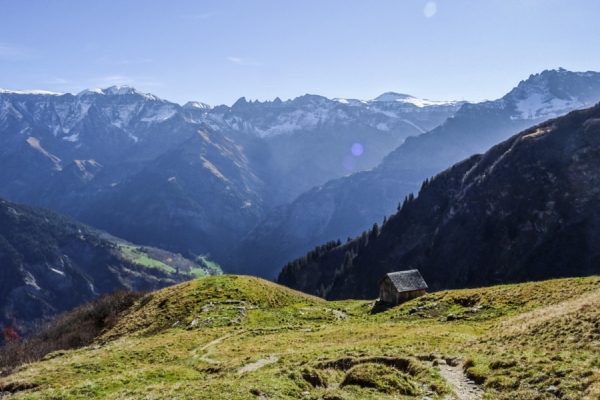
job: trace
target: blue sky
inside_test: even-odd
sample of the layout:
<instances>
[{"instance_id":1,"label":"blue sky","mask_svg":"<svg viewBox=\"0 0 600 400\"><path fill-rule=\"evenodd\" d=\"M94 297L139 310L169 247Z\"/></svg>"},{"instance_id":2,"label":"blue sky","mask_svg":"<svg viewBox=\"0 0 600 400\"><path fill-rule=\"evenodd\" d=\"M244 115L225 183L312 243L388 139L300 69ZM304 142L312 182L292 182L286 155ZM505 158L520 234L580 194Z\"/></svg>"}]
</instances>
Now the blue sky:
<instances>
[{"instance_id":1,"label":"blue sky","mask_svg":"<svg viewBox=\"0 0 600 400\"><path fill-rule=\"evenodd\" d=\"M152 1L103 0L93 1L0 0L0 87L13 90L36 89L67 92L77 92L86 88L126 84L181 104L189 100L230 105L243 95L249 100L289 99L308 93L334 97L372 99L387 90L435 100L465 99L475 101L498 98L531 74L559 67L577 71L600 70L600 0L449 0L431 1L409 0L342 1L330 0Z\"/></svg>"}]
</instances>

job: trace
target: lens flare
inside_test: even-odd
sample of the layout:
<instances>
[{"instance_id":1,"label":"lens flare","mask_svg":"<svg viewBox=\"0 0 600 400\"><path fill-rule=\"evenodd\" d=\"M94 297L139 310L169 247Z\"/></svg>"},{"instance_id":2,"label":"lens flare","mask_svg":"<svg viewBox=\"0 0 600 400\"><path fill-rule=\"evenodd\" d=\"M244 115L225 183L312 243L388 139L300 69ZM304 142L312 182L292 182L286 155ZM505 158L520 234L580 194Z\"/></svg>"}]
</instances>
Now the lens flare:
<instances>
[{"instance_id":1,"label":"lens flare","mask_svg":"<svg viewBox=\"0 0 600 400\"><path fill-rule=\"evenodd\" d=\"M424 14L427 18L431 18L436 12L437 10L437 6L435 2L428 2L424 8Z\"/></svg>"},{"instance_id":2,"label":"lens flare","mask_svg":"<svg viewBox=\"0 0 600 400\"><path fill-rule=\"evenodd\" d=\"M362 144L358 143L354 143L351 148L351 151L353 155L358 156L362 155L364 151L364 148Z\"/></svg>"}]
</instances>

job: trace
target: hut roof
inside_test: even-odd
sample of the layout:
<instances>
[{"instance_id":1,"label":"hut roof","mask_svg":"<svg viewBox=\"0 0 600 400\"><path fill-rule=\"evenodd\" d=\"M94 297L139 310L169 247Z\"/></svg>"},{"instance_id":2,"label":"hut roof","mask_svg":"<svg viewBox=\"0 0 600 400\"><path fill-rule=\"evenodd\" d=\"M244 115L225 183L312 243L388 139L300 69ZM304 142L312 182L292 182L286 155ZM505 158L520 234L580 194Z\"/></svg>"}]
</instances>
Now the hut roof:
<instances>
[{"instance_id":1,"label":"hut roof","mask_svg":"<svg viewBox=\"0 0 600 400\"><path fill-rule=\"evenodd\" d=\"M383 280L386 276L390 278L391 281L395 287L399 292L414 291L414 290L427 289L428 287L426 283L417 269L402 271L388 273L381 279Z\"/></svg>"}]
</instances>

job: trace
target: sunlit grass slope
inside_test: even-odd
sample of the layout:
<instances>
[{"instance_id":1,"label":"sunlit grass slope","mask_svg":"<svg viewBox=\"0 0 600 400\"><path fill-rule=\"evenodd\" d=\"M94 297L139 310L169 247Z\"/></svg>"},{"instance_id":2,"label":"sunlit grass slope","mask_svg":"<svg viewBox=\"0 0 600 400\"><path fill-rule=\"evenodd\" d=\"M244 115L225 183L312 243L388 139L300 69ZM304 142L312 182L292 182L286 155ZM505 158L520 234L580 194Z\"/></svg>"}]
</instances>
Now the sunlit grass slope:
<instances>
[{"instance_id":1,"label":"sunlit grass slope","mask_svg":"<svg viewBox=\"0 0 600 400\"><path fill-rule=\"evenodd\" d=\"M159 291L139 300L110 332L106 332L89 348L51 354L42 362L24 366L16 373L0 380L0 390L14 392L12 399L68 399L72 398L145 399L181 398L198 399L322 399L447 398L455 388L444 379L441 369L447 363L461 365L468 378L479 383L486 399L596 399L600 394L600 310L600 278L592 277L433 293L391 309L374 308L374 301L350 301L328 302L252 277L224 275L201 278Z\"/></svg>"}]
</instances>

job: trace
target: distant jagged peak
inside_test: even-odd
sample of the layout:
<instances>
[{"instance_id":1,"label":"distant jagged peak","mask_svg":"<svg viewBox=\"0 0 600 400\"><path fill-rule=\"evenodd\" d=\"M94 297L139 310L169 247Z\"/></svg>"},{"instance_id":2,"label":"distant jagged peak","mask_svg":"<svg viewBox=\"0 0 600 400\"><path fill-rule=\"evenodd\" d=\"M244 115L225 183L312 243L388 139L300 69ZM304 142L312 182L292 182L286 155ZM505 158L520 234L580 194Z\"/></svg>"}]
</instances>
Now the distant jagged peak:
<instances>
[{"instance_id":1,"label":"distant jagged peak","mask_svg":"<svg viewBox=\"0 0 600 400\"><path fill-rule=\"evenodd\" d=\"M272 102L267 102L271 106L298 107L315 106L322 107L328 104L333 104L331 100L326 97L318 95L310 94L305 94L290 100L283 101L278 97Z\"/></svg>"},{"instance_id":2,"label":"distant jagged peak","mask_svg":"<svg viewBox=\"0 0 600 400\"><path fill-rule=\"evenodd\" d=\"M272 101L266 101L262 102L258 100L253 101L251 100L247 100L245 96L240 98L230 107L233 109L239 109L249 107L290 107L323 106L327 104L333 105L333 101L323 96L311 94L307 94L283 101L278 96Z\"/></svg>"},{"instance_id":3,"label":"distant jagged peak","mask_svg":"<svg viewBox=\"0 0 600 400\"><path fill-rule=\"evenodd\" d=\"M530 75L528 79L520 81L516 88L511 91L507 96L516 95L528 95L535 93L544 94L550 92L555 95L570 95L564 90L569 88L571 82L577 80L584 78L596 78L600 80L600 73L591 71L583 72L573 72L560 67L556 69L546 70L539 73Z\"/></svg>"},{"instance_id":4,"label":"distant jagged peak","mask_svg":"<svg viewBox=\"0 0 600 400\"><path fill-rule=\"evenodd\" d=\"M114 85L104 89L98 88L92 88L84 90L78 93L76 97L81 97L91 95L120 96L125 95L138 95L148 100L160 100L159 98L149 93L143 93L128 85Z\"/></svg>"},{"instance_id":5,"label":"distant jagged peak","mask_svg":"<svg viewBox=\"0 0 600 400\"><path fill-rule=\"evenodd\" d=\"M182 108L187 109L200 109L209 110L214 108L214 107L205 103L200 102L196 101L190 101L185 104L184 104Z\"/></svg>"},{"instance_id":6,"label":"distant jagged peak","mask_svg":"<svg viewBox=\"0 0 600 400\"><path fill-rule=\"evenodd\" d=\"M236 108L244 107L248 105L248 103L245 97L241 97L233 104L231 108L233 109Z\"/></svg>"},{"instance_id":7,"label":"distant jagged peak","mask_svg":"<svg viewBox=\"0 0 600 400\"><path fill-rule=\"evenodd\" d=\"M530 75L528 79L522 81L498 102L513 105L519 114L518 118L529 119L546 119L556 117L574 109L583 108L592 104L600 97L600 72L577 72L569 71L563 68L557 68Z\"/></svg>"}]
</instances>

